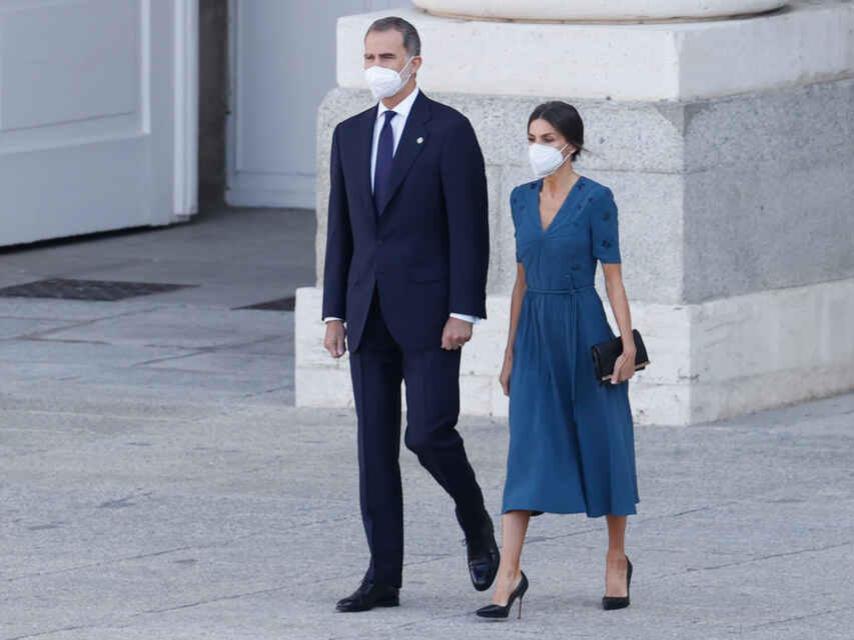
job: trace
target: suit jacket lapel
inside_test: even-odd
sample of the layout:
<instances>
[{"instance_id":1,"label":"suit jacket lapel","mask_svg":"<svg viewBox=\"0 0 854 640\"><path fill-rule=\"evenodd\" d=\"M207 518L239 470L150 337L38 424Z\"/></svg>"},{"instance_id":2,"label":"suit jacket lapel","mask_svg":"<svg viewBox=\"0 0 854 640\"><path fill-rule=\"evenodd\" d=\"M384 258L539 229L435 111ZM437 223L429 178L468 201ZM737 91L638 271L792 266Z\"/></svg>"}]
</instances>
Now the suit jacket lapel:
<instances>
[{"instance_id":1,"label":"suit jacket lapel","mask_svg":"<svg viewBox=\"0 0 854 640\"><path fill-rule=\"evenodd\" d=\"M373 136L378 107L373 108L366 112L360 123L359 132L359 147L358 160L360 164L359 173L359 187L364 203L365 210L370 213L369 225L376 226L376 208L372 194L371 173L371 163Z\"/></svg>"},{"instance_id":2,"label":"suit jacket lapel","mask_svg":"<svg viewBox=\"0 0 854 640\"><path fill-rule=\"evenodd\" d=\"M428 131L426 125L430 118L430 111L429 100L423 92L419 91L408 117L393 159L390 180L390 184L385 201L378 204L380 215L384 211L403 181L416 158L428 141Z\"/></svg>"}]
</instances>

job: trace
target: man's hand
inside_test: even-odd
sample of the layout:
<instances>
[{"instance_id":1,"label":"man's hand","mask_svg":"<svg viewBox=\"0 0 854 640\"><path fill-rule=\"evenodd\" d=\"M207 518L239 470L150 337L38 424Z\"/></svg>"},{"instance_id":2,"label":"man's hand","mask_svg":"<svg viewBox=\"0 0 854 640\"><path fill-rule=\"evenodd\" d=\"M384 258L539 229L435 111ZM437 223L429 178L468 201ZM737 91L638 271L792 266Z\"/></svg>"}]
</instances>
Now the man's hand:
<instances>
[{"instance_id":1,"label":"man's hand","mask_svg":"<svg viewBox=\"0 0 854 640\"><path fill-rule=\"evenodd\" d=\"M331 320L326 323L326 331L324 341L324 346L333 358L339 358L344 355L346 348L345 340L346 330L342 321L338 320Z\"/></svg>"},{"instance_id":2,"label":"man's hand","mask_svg":"<svg viewBox=\"0 0 854 640\"><path fill-rule=\"evenodd\" d=\"M442 337L442 348L448 350L453 350L461 348L467 342L472 338L472 323L466 321L455 317L449 317L444 327Z\"/></svg>"}]
</instances>

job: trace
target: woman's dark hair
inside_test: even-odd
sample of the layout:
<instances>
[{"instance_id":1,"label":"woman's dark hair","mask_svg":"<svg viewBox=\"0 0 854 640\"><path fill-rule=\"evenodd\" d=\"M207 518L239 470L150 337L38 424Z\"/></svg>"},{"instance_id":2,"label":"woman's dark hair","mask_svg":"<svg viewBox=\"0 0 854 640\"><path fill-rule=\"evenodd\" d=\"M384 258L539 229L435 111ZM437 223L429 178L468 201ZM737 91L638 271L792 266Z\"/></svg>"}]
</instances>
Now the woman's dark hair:
<instances>
[{"instance_id":1,"label":"woman's dark hair","mask_svg":"<svg viewBox=\"0 0 854 640\"><path fill-rule=\"evenodd\" d=\"M584 141L584 126L580 115L574 106L562 101L550 101L539 105L532 111L528 121L529 128L533 121L539 119L545 120L569 142L576 147L571 156L573 162L582 150L587 152L583 145Z\"/></svg>"}]
</instances>

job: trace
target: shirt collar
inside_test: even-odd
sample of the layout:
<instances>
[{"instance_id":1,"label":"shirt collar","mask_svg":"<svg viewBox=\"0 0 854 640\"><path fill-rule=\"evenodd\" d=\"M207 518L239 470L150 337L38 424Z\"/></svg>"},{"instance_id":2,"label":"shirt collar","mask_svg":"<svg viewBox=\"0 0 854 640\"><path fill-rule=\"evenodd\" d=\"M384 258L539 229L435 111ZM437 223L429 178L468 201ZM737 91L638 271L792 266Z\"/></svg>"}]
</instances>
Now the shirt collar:
<instances>
[{"instance_id":1,"label":"shirt collar","mask_svg":"<svg viewBox=\"0 0 854 640\"><path fill-rule=\"evenodd\" d=\"M401 120L405 120L407 117L420 91L417 85L416 85L415 89L400 103L393 109L401 118ZM389 110L380 99L378 103L377 120L382 116L384 112Z\"/></svg>"}]
</instances>

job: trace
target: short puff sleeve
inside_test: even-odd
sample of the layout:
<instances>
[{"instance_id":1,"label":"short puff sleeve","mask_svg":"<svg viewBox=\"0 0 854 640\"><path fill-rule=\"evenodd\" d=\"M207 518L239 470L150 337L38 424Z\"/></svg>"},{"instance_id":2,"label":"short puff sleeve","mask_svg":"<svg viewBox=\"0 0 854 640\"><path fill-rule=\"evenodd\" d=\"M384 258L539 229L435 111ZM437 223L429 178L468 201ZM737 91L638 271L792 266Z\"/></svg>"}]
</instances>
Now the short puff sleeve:
<instances>
[{"instance_id":1,"label":"short puff sleeve","mask_svg":"<svg viewBox=\"0 0 854 640\"><path fill-rule=\"evenodd\" d=\"M593 201L590 215L592 251L593 255L603 263L621 263L621 257L619 244L618 211L611 188L604 187L601 193Z\"/></svg>"}]
</instances>

